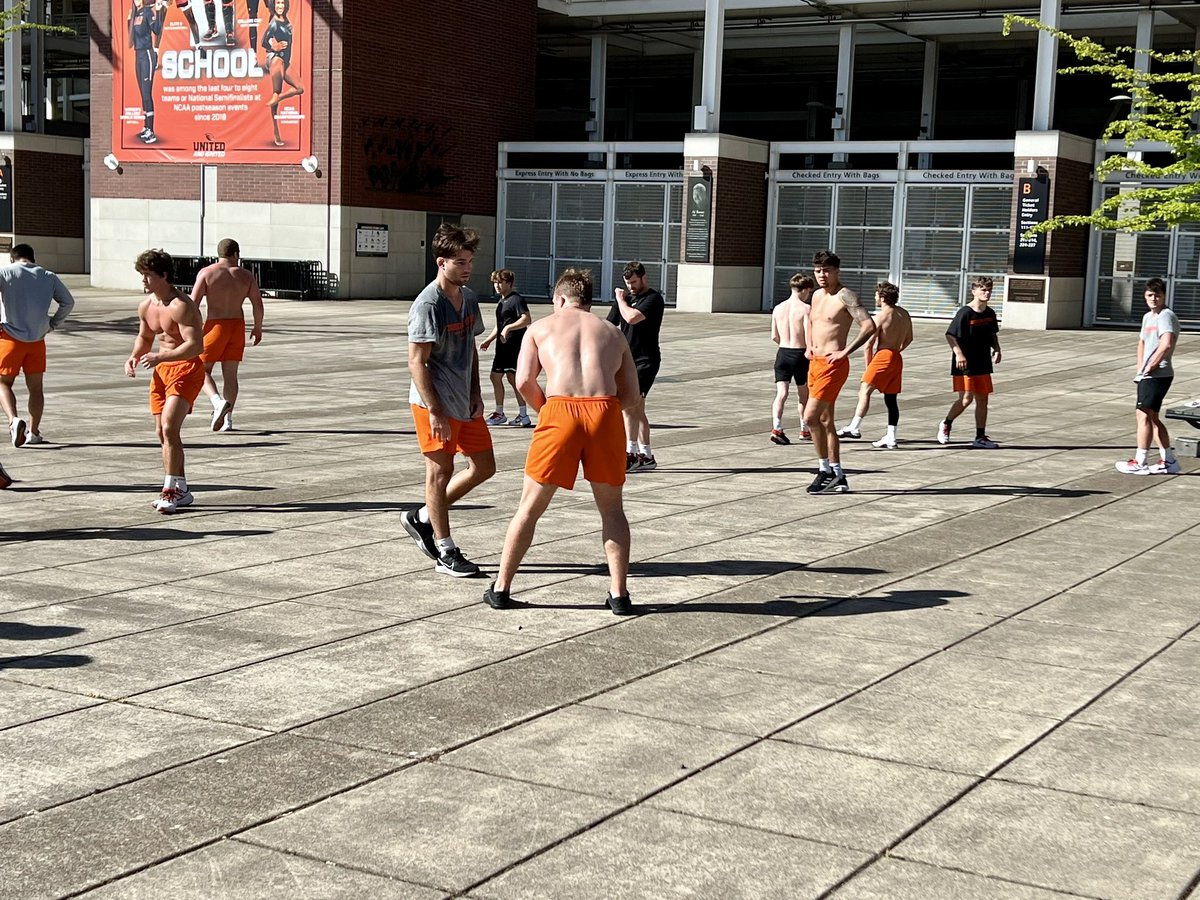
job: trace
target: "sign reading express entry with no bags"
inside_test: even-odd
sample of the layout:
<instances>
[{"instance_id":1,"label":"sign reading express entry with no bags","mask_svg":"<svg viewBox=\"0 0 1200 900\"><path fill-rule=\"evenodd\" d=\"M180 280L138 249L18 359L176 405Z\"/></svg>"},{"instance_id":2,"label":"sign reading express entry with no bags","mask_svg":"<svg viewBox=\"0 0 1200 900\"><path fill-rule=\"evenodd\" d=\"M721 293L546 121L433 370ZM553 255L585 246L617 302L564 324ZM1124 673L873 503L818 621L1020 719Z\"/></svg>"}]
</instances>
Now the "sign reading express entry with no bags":
<instances>
[{"instance_id":1,"label":"sign reading express entry with no bags","mask_svg":"<svg viewBox=\"0 0 1200 900\"><path fill-rule=\"evenodd\" d=\"M311 0L111 0L113 78L112 151L119 161L204 164L297 164L311 152L312 69L313 45Z\"/></svg>"},{"instance_id":2,"label":"sign reading express entry with no bags","mask_svg":"<svg viewBox=\"0 0 1200 900\"><path fill-rule=\"evenodd\" d=\"M1041 233L1026 236L1026 232L1031 228L1046 221L1049 215L1049 177L1036 178L1021 178L1018 182L1018 203L1017 222L1013 260L1013 271L1018 274L1043 274L1046 254L1046 235Z\"/></svg>"}]
</instances>

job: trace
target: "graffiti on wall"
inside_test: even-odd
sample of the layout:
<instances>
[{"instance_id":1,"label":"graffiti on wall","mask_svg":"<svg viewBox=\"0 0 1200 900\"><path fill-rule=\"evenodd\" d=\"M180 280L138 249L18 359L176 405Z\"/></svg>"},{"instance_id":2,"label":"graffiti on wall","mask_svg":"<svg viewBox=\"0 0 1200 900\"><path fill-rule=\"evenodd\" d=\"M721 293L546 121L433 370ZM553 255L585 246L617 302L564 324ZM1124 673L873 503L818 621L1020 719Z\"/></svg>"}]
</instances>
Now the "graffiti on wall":
<instances>
[{"instance_id":1,"label":"graffiti on wall","mask_svg":"<svg viewBox=\"0 0 1200 900\"><path fill-rule=\"evenodd\" d=\"M373 191L410 194L438 192L452 179L445 170L449 148L450 125L411 117L391 117L375 116L361 118L359 124L368 181Z\"/></svg>"}]
</instances>

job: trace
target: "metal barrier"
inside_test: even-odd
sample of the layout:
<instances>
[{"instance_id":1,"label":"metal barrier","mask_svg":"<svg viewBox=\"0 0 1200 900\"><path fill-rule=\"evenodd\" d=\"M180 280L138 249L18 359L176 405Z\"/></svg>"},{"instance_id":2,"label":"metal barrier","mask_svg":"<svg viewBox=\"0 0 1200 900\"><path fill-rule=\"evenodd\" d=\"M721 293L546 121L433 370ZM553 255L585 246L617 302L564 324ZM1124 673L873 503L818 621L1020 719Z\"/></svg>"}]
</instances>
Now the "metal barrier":
<instances>
[{"instance_id":1,"label":"metal barrier","mask_svg":"<svg viewBox=\"0 0 1200 900\"><path fill-rule=\"evenodd\" d=\"M241 259L241 266L254 275L262 291L275 297L292 296L302 300L330 300L335 292L336 276L325 270L322 263L316 260L263 260ZM213 257L174 256L175 284L181 290L190 291L201 269L218 261Z\"/></svg>"}]
</instances>

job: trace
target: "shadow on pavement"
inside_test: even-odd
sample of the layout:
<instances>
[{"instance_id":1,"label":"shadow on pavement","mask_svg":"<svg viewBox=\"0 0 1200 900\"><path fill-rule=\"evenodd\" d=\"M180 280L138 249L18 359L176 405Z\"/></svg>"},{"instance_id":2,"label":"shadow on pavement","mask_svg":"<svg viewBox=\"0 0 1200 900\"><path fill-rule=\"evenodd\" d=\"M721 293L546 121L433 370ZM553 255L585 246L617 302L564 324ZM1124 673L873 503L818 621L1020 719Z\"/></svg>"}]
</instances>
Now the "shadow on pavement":
<instances>
[{"instance_id":1,"label":"shadow on pavement","mask_svg":"<svg viewBox=\"0 0 1200 900\"><path fill-rule=\"evenodd\" d=\"M185 440L185 450L218 449L237 450L287 447L291 446L290 442L268 441L235 442L235 438L217 443L208 443ZM160 450L161 444L154 442L138 442L74 443L66 442L55 445L64 448L114 448L147 449ZM242 432L232 432L236 435Z\"/></svg>"},{"instance_id":2,"label":"shadow on pavement","mask_svg":"<svg viewBox=\"0 0 1200 900\"><path fill-rule=\"evenodd\" d=\"M102 527L87 527L75 529L55 529L25 532L0 532L0 541L61 540L89 540L98 539L140 541L167 540L195 540L213 537L247 537L274 534L273 530L242 530L186 531L177 529L134 526Z\"/></svg>"},{"instance_id":3,"label":"shadow on pavement","mask_svg":"<svg viewBox=\"0 0 1200 900\"><path fill-rule=\"evenodd\" d=\"M51 654L43 656L27 657L0 657L0 669L25 669L29 670L80 667L91 663L93 657L77 654Z\"/></svg>"},{"instance_id":4,"label":"shadow on pavement","mask_svg":"<svg viewBox=\"0 0 1200 900\"><path fill-rule=\"evenodd\" d=\"M960 487L946 488L933 487L892 490L856 490L855 493L862 495L882 495L887 496L920 495L948 496L967 495L1021 497L1046 497L1060 499L1068 499L1111 494L1107 491L1055 488L1040 488L1027 486L1005 485L976 485Z\"/></svg>"},{"instance_id":5,"label":"shadow on pavement","mask_svg":"<svg viewBox=\"0 0 1200 900\"><path fill-rule=\"evenodd\" d=\"M161 484L113 484L70 484L21 489L28 492L36 491L43 492L47 491L81 493L155 493L161 490ZM263 492L277 490L273 487L252 485L201 484L193 483L189 486L196 491Z\"/></svg>"},{"instance_id":6,"label":"shadow on pavement","mask_svg":"<svg viewBox=\"0 0 1200 900\"><path fill-rule=\"evenodd\" d=\"M412 436L417 433L413 430L358 429L308 429L243 431L239 429L239 433L265 437L280 435L326 435L343 436L366 435L402 436Z\"/></svg>"},{"instance_id":7,"label":"shadow on pavement","mask_svg":"<svg viewBox=\"0 0 1200 900\"><path fill-rule=\"evenodd\" d=\"M27 641L44 640L65 637L81 633L85 629L74 626L46 626L30 625L25 623L0 621L0 639L16 641Z\"/></svg>"},{"instance_id":8,"label":"shadow on pavement","mask_svg":"<svg viewBox=\"0 0 1200 900\"><path fill-rule=\"evenodd\" d=\"M710 575L727 576L763 576L781 574L789 571L845 575L870 575L885 574L885 570L871 568L847 566L809 566L803 563L775 560L739 560L720 559L703 561L657 562L630 562L628 575L640 577L684 577ZM543 574L590 574L607 575L608 569L606 563L523 563L521 569L528 571L536 571Z\"/></svg>"}]
</instances>

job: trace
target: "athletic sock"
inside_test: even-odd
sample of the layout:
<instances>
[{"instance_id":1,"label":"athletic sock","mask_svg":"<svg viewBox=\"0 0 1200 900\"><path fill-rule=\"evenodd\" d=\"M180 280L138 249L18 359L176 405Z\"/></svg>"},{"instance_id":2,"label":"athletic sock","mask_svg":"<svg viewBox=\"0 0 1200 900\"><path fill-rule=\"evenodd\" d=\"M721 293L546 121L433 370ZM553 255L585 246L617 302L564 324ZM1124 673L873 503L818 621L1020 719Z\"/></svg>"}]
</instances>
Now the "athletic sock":
<instances>
[{"instance_id":1,"label":"athletic sock","mask_svg":"<svg viewBox=\"0 0 1200 900\"><path fill-rule=\"evenodd\" d=\"M417 512L418 520L423 523L428 524L430 520L429 510L427 505L422 505Z\"/></svg>"},{"instance_id":2,"label":"athletic sock","mask_svg":"<svg viewBox=\"0 0 1200 900\"><path fill-rule=\"evenodd\" d=\"M518 416L527 416L527 405L520 405L518 408Z\"/></svg>"},{"instance_id":3,"label":"athletic sock","mask_svg":"<svg viewBox=\"0 0 1200 900\"><path fill-rule=\"evenodd\" d=\"M829 460L826 458L819 458L818 462L819 464L819 471L825 473L832 471L831 469Z\"/></svg>"},{"instance_id":4,"label":"athletic sock","mask_svg":"<svg viewBox=\"0 0 1200 900\"><path fill-rule=\"evenodd\" d=\"M862 418L856 415L851 420L848 427L850 431L854 432L859 431L862 422Z\"/></svg>"},{"instance_id":5,"label":"athletic sock","mask_svg":"<svg viewBox=\"0 0 1200 900\"><path fill-rule=\"evenodd\" d=\"M840 462L836 462L831 464L833 473L839 479L845 476Z\"/></svg>"},{"instance_id":6,"label":"athletic sock","mask_svg":"<svg viewBox=\"0 0 1200 900\"><path fill-rule=\"evenodd\" d=\"M773 418L773 429L781 431L783 430L783 420L780 418Z\"/></svg>"},{"instance_id":7,"label":"athletic sock","mask_svg":"<svg viewBox=\"0 0 1200 900\"><path fill-rule=\"evenodd\" d=\"M163 491L173 488L175 483L175 476L169 475L164 476Z\"/></svg>"},{"instance_id":8,"label":"athletic sock","mask_svg":"<svg viewBox=\"0 0 1200 900\"><path fill-rule=\"evenodd\" d=\"M895 440L896 438L897 426L893 425L888 425L886 434L889 439Z\"/></svg>"},{"instance_id":9,"label":"athletic sock","mask_svg":"<svg viewBox=\"0 0 1200 900\"><path fill-rule=\"evenodd\" d=\"M185 476L175 476L175 487L183 493L188 493L188 485Z\"/></svg>"},{"instance_id":10,"label":"athletic sock","mask_svg":"<svg viewBox=\"0 0 1200 900\"><path fill-rule=\"evenodd\" d=\"M455 549L457 545L451 536L440 539L436 539L435 544L438 551L439 555L443 555L450 550Z\"/></svg>"},{"instance_id":11,"label":"athletic sock","mask_svg":"<svg viewBox=\"0 0 1200 900\"><path fill-rule=\"evenodd\" d=\"M638 449L636 441L627 441L627 454L636 454Z\"/></svg>"},{"instance_id":12,"label":"athletic sock","mask_svg":"<svg viewBox=\"0 0 1200 900\"><path fill-rule=\"evenodd\" d=\"M807 424L803 418L801 418L800 425L800 430L805 431L809 430Z\"/></svg>"},{"instance_id":13,"label":"athletic sock","mask_svg":"<svg viewBox=\"0 0 1200 900\"><path fill-rule=\"evenodd\" d=\"M1148 449L1137 448L1135 455L1135 459L1138 465L1145 465L1148 454Z\"/></svg>"},{"instance_id":14,"label":"athletic sock","mask_svg":"<svg viewBox=\"0 0 1200 900\"><path fill-rule=\"evenodd\" d=\"M986 429L976 427L976 440L982 439L986 437Z\"/></svg>"},{"instance_id":15,"label":"athletic sock","mask_svg":"<svg viewBox=\"0 0 1200 900\"><path fill-rule=\"evenodd\" d=\"M214 409L219 409L225 402L224 397L219 393L211 396L210 399Z\"/></svg>"},{"instance_id":16,"label":"athletic sock","mask_svg":"<svg viewBox=\"0 0 1200 900\"><path fill-rule=\"evenodd\" d=\"M648 458L653 458L653 453L650 444L638 444L638 452L639 454Z\"/></svg>"}]
</instances>

